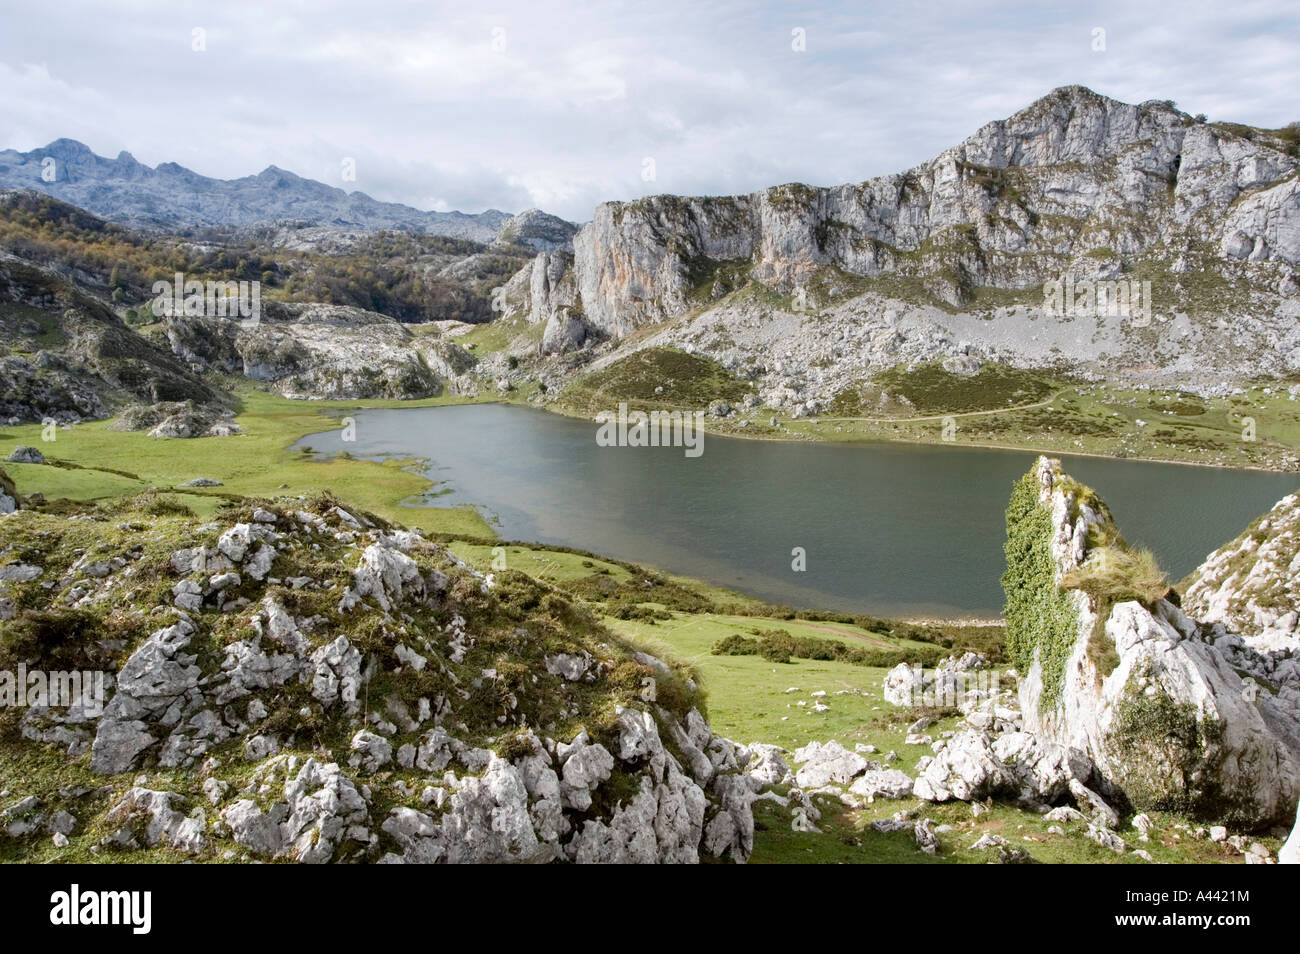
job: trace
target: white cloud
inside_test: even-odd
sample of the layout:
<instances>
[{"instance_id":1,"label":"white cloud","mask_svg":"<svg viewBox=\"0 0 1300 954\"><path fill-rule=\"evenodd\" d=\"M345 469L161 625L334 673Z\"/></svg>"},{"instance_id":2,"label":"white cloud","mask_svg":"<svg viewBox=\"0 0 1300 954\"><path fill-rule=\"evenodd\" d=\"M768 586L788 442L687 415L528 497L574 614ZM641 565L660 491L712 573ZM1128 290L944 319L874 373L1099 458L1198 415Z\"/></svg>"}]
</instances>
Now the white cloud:
<instances>
[{"instance_id":1,"label":"white cloud","mask_svg":"<svg viewBox=\"0 0 1300 954\"><path fill-rule=\"evenodd\" d=\"M1280 3L1190 0L1173 7L1120 0L1089 4L914 2L791 4L664 0L651 4L549 4L504 0L483 13L455 3L400 0L162 4L65 0L57 17L38 6L10 7L0 39L0 145L28 149L66 135L109 155L125 148L145 162L177 161L207 175L244 176L272 164L337 185L342 156L357 159L357 187L381 199L469 211L537 205L581 221L597 201L662 191L724 194L796 179L828 185L895 171L921 161L1059 85L1078 82L1129 102L1161 97L1215 118L1274 126L1297 118L1293 92L1300 84L1300 16ZM193 28L206 29L207 51L191 50ZM653 156L658 178L642 181L642 159ZM1106 29L1106 51L1092 51L1092 30ZM791 49L793 28L805 29L806 52Z\"/></svg>"}]
</instances>

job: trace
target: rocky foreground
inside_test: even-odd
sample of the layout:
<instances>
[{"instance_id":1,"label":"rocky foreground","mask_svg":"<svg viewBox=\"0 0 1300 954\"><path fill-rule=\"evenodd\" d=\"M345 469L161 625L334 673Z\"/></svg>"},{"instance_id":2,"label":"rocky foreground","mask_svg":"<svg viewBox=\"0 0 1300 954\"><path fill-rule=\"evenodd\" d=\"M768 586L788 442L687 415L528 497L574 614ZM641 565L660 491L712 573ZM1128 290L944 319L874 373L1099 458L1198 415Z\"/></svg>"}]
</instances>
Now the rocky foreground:
<instances>
[{"instance_id":1,"label":"rocky foreground","mask_svg":"<svg viewBox=\"0 0 1300 954\"><path fill-rule=\"evenodd\" d=\"M867 745L811 744L793 754L799 769L785 777L796 830L814 830L821 816L809 796L829 796L850 809L863 810L881 800L919 799L920 805L871 822L873 831L911 831L919 850L931 854L954 847L987 852L994 861L1028 861L1026 852L992 832L962 846L952 825L934 824L924 805L967 801L978 814L992 798L1044 816L1058 836L1072 826L1086 826L1086 836L1109 850L1153 860L1145 845L1158 835L1152 814L1179 818L1173 836L1219 841L1251 863L1271 863L1269 848L1245 834L1291 826L1300 811L1300 652L1287 567L1296 559L1297 498L1290 495L1234 542L1211 556L1190 580L1185 601L1159 577L1149 581L1098 496L1063 473L1058 462L1043 458L1017 486L1008 514L1007 645L1018 666L990 681L987 660L971 652L928 671L902 663L884 678L885 700L924 713L908 727L906 744L930 748L911 776L893 766L899 755ZM1277 855L1282 862L1300 862L1299 826ZM947 709L961 712L953 727L929 734ZM1198 621L1179 603L1208 611Z\"/></svg>"},{"instance_id":2,"label":"rocky foreground","mask_svg":"<svg viewBox=\"0 0 1300 954\"><path fill-rule=\"evenodd\" d=\"M2 831L26 844L84 836L92 856L153 850L175 857L394 862L579 861L696 862L702 855L745 861L752 847L755 782L744 770L763 755L714 736L696 705L696 687L683 672L621 644L563 596L517 573L484 577L417 534L349 510L329 498L234 508L206 525L153 498L65 517L22 509L4 519L0 607L7 669L109 670L107 705L100 710L88 694L68 705L30 704L4 710L6 746L34 767L42 752L59 751L57 771L24 779L24 792L7 791Z\"/></svg>"}]
</instances>

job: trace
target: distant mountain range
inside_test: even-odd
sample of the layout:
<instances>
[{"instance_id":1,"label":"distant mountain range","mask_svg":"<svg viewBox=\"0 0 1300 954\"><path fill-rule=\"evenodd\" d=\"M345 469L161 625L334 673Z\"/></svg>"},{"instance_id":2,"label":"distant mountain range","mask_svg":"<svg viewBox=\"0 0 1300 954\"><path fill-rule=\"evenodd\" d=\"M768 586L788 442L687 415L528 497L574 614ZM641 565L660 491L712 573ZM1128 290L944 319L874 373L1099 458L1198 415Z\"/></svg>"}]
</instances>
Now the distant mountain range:
<instances>
[{"instance_id":1,"label":"distant mountain range","mask_svg":"<svg viewBox=\"0 0 1300 954\"><path fill-rule=\"evenodd\" d=\"M361 192L348 192L271 166L256 175L230 180L206 177L170 161L151 169L123 150L115 159L99 156L81 142L62 138L26 153L10 149L0 151L0 188L27 188L41 191L113 221L138 228L173 230L213 227L244 227L284 221L357 230L401 229L492 243L513 216L495 209L476 214L425 211L397 203L381 202ZM529 223L545 225L536 247L543 248L559 233L571 235L574 227L558 218L533 211ZM527 236L513 236L527 242Z\"/></svg>"}]
</instances>

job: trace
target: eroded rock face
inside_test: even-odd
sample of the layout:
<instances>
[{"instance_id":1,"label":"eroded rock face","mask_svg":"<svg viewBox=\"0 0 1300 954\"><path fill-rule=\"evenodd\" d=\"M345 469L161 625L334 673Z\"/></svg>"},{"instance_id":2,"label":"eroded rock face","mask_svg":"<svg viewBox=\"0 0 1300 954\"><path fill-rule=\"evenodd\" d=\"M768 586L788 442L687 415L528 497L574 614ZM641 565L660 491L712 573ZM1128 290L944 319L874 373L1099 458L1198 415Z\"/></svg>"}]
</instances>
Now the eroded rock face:
<instances>
[{"instance_id":1,"label":"eroded rock face","mask_svg":"<svg viewBox=\"0 0 1300 954\"><path fill-rule=\"evenodd\" d=\"M562 309L548 318L543 334L541 346L544 354L561 354L581 349L591 336L590 330L582 317L571 313L566 309Z\"/></svg>"},{"instance_id":2,"label":"eroded rock face","mask_svg":"<svg viewBox=\"0 0 1300 954\"><path fill-rule=\"evenodd\" d=\"M1219 625L1202 625L1166 598L1146 604L1130 599L1109 606L1077 589L1066 589L1064 598L1073 612L1061 615L1059 635L1049 635L1035 648L1034 662L1019 685L1026 732L1087 754L1103 778L1138 808L1173 809L1246 826L1290 819L1292 806L1300 796L1300 684L1290 681L1290 668L1272 654L1242 651L1241 640ZM1039 505L1050 517L1047 543L1055 585L1089 561L1093 540L1114 535L1109 512L1062 472L1058 462L1041 458L1032 473ZM1265 672L1286 678L1271 691L1259 687Z\"/></svg>"},{"instance_id":3,"label":"eroded rock face","mask_svg":"<svg viewBox=\"0 0 1300 954\"><path fill-rule=\"evenodd\" d=\"M1289 651L1293 658L1300 657L1300 496L1289 494L1237 538L1209 555L1192 575L1182 599L1182 609L1202 622L1221 623L1230 632L1240 635L1248 646L1267 651Z\"/></svg>"},{"instance_id":4,"label":"eroded rock face","mask_svg":"<svg viewBox=\"0 0 1300 954\"><path fill-rule=\"evenodd\" d=\"M195 366L219 370L269 384L276 391L290 398L368 398L413 399L437 396L446 387L456 393L475 387L466 375L475 363L473 356L457 345L433 335L415 333L410 326L383 315L348 306L293 303L266 303L260 322L251 324L217 318L170 316L166 319L166 335L174 354Z\"/></svg>"},{"instance_id":5,"label":"eroded rock face","mask_svg":"<svg viewBox=\"0 0 1300 954\"><path fill-rule=\"evenodd\" d=\"M131 655L117 677L117 691L104 710L92 748L91 771L112 774L128 770L139 756L157 741L150 729L151 725L171 726L203 706L203 698L197 684L202 671L195 664L196 656L185 652L195 631L191 622L183 621L154 632L136 652Z\"/></svg>"},{"instance_id":6,"label":"eroded rock face","mask_svg":"<svg viewBox=\"0 0 1300 954\"><path fill-rule=\"evenodd\" d=\"M531 321L544 321L555 316L563 309L573 308L578 294L572 270L573 256L567 252L550 252L539 255L528 270L528 311Z\"/></svg>"}]
</instances>

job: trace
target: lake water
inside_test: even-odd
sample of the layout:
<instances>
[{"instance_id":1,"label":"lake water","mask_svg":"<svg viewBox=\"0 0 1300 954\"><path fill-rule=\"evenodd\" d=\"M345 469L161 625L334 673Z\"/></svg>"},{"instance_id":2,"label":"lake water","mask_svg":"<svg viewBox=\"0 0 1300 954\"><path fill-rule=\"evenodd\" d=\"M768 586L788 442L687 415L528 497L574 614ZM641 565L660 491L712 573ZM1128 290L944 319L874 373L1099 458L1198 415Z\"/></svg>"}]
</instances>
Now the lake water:
<instances>
[{"instance_id":1,"label":"lake water","mask_svg":"<svg viewBox=\"0 0 1300 954\"><path fill-rule=\"evenodd\" d=\"M358 412L356 441L344 445L338 430L311 435L300 442L328 455L345 449L357 457L419 457L429 460L425 473L444 492L429 502L476 504L504 538L571 546L703 579L789 605L889 615L998 615L1002 604L1004 512L1013 482L1031 466L1036 454L971 448L878 443L824 444L741 440L705 435L702 455L688 458L682 448L599 447L596 424L517 406L471 405ZM1298 485L1296 476L1062 455L1067 471L1102 494L1129 542L1151 548L1175 581ZM794 547L806 550L806 571L791 570Z\"/></svg>"}]
</instances>

